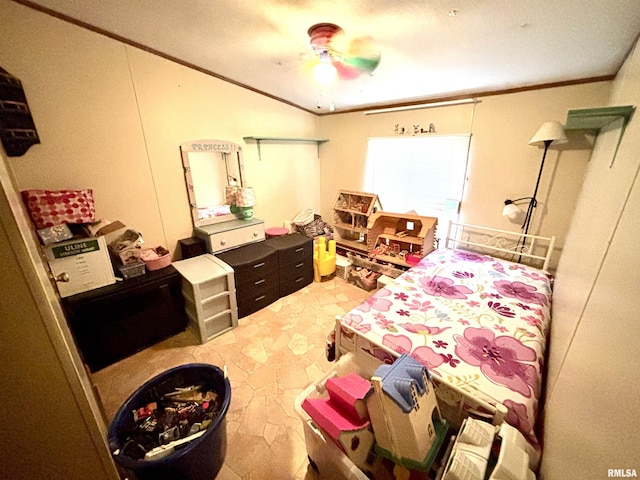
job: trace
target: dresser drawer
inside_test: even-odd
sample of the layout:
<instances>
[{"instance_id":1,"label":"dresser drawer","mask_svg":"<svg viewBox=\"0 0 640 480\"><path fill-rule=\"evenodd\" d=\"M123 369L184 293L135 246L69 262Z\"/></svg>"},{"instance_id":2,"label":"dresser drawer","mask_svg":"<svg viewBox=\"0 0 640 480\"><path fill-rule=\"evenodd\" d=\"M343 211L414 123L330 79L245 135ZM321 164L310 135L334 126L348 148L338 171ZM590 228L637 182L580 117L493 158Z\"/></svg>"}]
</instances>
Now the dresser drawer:
<instances>
[{"instance_id":1,"label":"dresser drawer","mask_svg":"<svg viewBox=\"0 0 640 480\"><path fill-rule=\"evenodd\" d=\"M235 290L235 284L230 284L233 280L233 275L226 275L221 277L205 281L202 283L194 286L187 279L183 278L182 285L182 293L186 300L196 303L197 294L199 294L199 300L204 301L219 294Z\"/></svg>"},{"instance_id":2,"label":"dresser drawer","mask_svg":"<svg viewBox=\"0 0 640 480\"><path fill-rule=\"evenodd\" d=\"M279 273L280 275L280 283L287 283L293 280L309 275L313 276L313 259L310 258L300 260L296 263L292 263L287 265L280 265Z\"/></svg>"},{"instance_id":3,"label":"dresser drawer","mask_svg":"<svg viewBox=\"0 0 640 480\"><path fill-rule=\"evenodd\" d=\"M297 291L313 282L313 270L306 272L302 275L291 280L284 282L281 279L279 288L280 296L281 298Z\"/></svg>"},{"instance_id":4,"label":"dresser drawer","mask_svg":"<svg viewBox=\"0 0 640 480\"><path fill-rule=\"evenodd\" d=\"M255 291L250 295L246 297L238 297L238 314L239 318L244 317L261 309L269 305L279 298L279 287L277 284L261 292L257 293Z\"/></svg>"},{"instance_id":5,"label":"dresser drawer","mask_svg":"<svg viewBox=\"0 0 640 480\"><path fill-rule=\"evenodd\" d=\"M261 241L265 240L264 224L262 220L255 219L249 220L233 220L194 228L195 235L205 241L207 252L214 253L225 251L239 246Z\"/></svg>"},{"instance_id":6,"label":"dresser drawer","mask_svg":"<svg viewBox=\"0 0 640 480\"><path fill-rule=\"evenodd\" d=\"M207 318L213 316L222 311L232 309L232 301L230 293L226 292L215 296L211 296L203 300L199 305L201 309L201 318ZM195 318L199 318L198 311L198 304L194 303L187 296L185 299L185 307L187 314Z\"/></svg>"},{"instance_id":7,"label":"dresser drawer","mask_svg":"<svg viewBox=\"0 0 640 480\"><path fill-rule=\"evenodd\" d=\"M227 310L204 320L204 329L208 339L218 335L223 332L234 327L235 325L234 312L231 310Z\"/></svg>"},{"instance_id":8,"label":"dresser drawer","mask_svg":"<svg viewBox=\"0 0 640 480\"><path fill-rule=\"evenodd\" d=\"M276 269L260 277L254 278L237 285L236 289L238 300L250 297L254 297L263 293L267 290L278 286L279 282L279 273Z\"/></svg>"},{"instance_id":9,"label":"dresser drawer","mask_svg":"<svg viewBox=\"0 0 640 480\"><path fill-rule=\"evenodd\" d=\"M217 313L211 317L199 320L195 317L187 310L187 317L191 325L199 338L201 343L203 344L215 337L237 326L237 313L234 308L231 310L226 310Z\"/></svg>"},{"instance_id":10,"label":"dresser drawer","mask_svg":"<svg viewBox=\"0 0 640 480\"><path fill-rule=\"evenodd\" d=\"M233 268L235 276L235 280L236 286L249 282L264 279L266 275L278 270L278 261L277 252L261 243L244 246L230 251L218 254L218 258Z\"/></svg>"},{"instance_id":11,"label":"dresser drawer","mask_svg":"<svg viewBox=\"0 0 640 480\"><path fill-rule=\"evenodd\" d=\"M292 264L296 264L308 258L312 258L313 254L313 240L300 234L296 233L266 240L264 244L278 251L280 269Z\"/></svg>"}]
</instances>

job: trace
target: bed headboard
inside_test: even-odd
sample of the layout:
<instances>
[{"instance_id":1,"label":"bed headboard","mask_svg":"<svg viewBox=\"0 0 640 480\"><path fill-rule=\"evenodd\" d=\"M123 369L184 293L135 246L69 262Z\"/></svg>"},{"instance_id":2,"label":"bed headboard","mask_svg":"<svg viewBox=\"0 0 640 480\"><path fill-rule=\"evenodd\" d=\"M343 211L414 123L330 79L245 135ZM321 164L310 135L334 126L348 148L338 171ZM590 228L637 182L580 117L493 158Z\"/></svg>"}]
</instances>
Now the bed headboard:
<instances>
[{"instance_id":1,"label":"bed headboard","mask_svg":"<svg viewBox=\"0 0 640 480\"><path fill-rule=\"evenodd\" d=\"M548 237L526 234L467 224L457 223L449 221L445 243L446 248L456 248L473 251L512 261L529 265L539 269L548 270L549 265L555 242L555 236Z\"/></svg>"}]
</instances>

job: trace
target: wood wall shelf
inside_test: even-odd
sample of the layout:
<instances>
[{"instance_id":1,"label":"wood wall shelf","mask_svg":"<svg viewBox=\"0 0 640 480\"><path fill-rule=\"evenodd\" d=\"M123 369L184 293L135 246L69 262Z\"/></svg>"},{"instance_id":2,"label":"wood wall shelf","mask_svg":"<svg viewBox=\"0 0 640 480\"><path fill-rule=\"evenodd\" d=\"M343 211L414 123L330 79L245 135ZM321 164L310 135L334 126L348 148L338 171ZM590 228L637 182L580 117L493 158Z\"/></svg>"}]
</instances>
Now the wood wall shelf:
<instances>
[{"instance_id":1,"label":"wood wall shelf","mask_svg":"<svg viewBox=\"0 0 640 480\"><path fill-rule=\"evenodd\" d=\"M329 139L302 138L292 137L278 137L256 136L243 136L244 141L248 143L255 142L257 145L259 160L261 160L261 142L282 143L316 143L319 157L320 145L329 141Z\"/></svg>"},{"instance_id":2,"label":"wood wall shelf","mask_svg":"<svg viewBox=\"0 0 640 480\"><path fill-rule=\"evenodd\" d=\"M618 120L622 119L622 123L618 139L610 165L612 167L626 127L635 109L635 106L615 106L613 107L606 107L575 110L568 110L567 119L565 126L565 130L586 130L595 131L596 136L602 128Z\"/></svg>"}]
</instances>

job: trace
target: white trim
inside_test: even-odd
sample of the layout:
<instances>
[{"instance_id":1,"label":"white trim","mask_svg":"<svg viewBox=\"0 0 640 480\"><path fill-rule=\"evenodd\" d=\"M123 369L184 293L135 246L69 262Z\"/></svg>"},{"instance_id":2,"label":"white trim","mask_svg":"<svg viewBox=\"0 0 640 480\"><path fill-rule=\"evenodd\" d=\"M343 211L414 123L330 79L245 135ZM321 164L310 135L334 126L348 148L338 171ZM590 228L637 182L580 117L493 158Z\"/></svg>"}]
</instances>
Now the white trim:
<instances>
[{"instance_id":1,"label":"white trim","mask_svg":"<svg viewBox=\"0 0 640 480\"><path fill-rule=\"evenodd\" d=\"M458 100L446 101L404 106L384 108L364 111L364 115L371 115L384 113L397 112L418 109L424 109L448 106L462 105L467 104L476 104L482 102L474 98L467 98Z\"/></svg>"}]
</instances>

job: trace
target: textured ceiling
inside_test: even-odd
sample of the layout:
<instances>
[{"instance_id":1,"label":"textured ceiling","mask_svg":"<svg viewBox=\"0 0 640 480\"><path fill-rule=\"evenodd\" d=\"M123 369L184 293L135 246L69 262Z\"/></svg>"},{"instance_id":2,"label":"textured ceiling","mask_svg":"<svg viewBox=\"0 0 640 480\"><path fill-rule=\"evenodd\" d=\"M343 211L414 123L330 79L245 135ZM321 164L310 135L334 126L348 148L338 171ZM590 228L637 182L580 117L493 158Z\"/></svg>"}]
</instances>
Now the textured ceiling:
<instances>
[{"instance_id":1,"label":"textured ceiling","mask_svg":"<svg viewBox=\"0 0 640 480\"><path fill-rule=\"evenodd\" d=\"M615 75L640 32L640 0L252 0L183 0L179 1L127 0L26 0L18 2L58 14L77 23L90 27L260 92L317 113L327 113L332 103L336 112L362 108L424 101ZM337 80L323 91L312 78L308 62L310 55L308 27L320 22L330 22L341 26L349 37L372 35L381 51L381 62L375 71L350 80Z\"/></svg>"}]
</instances>

